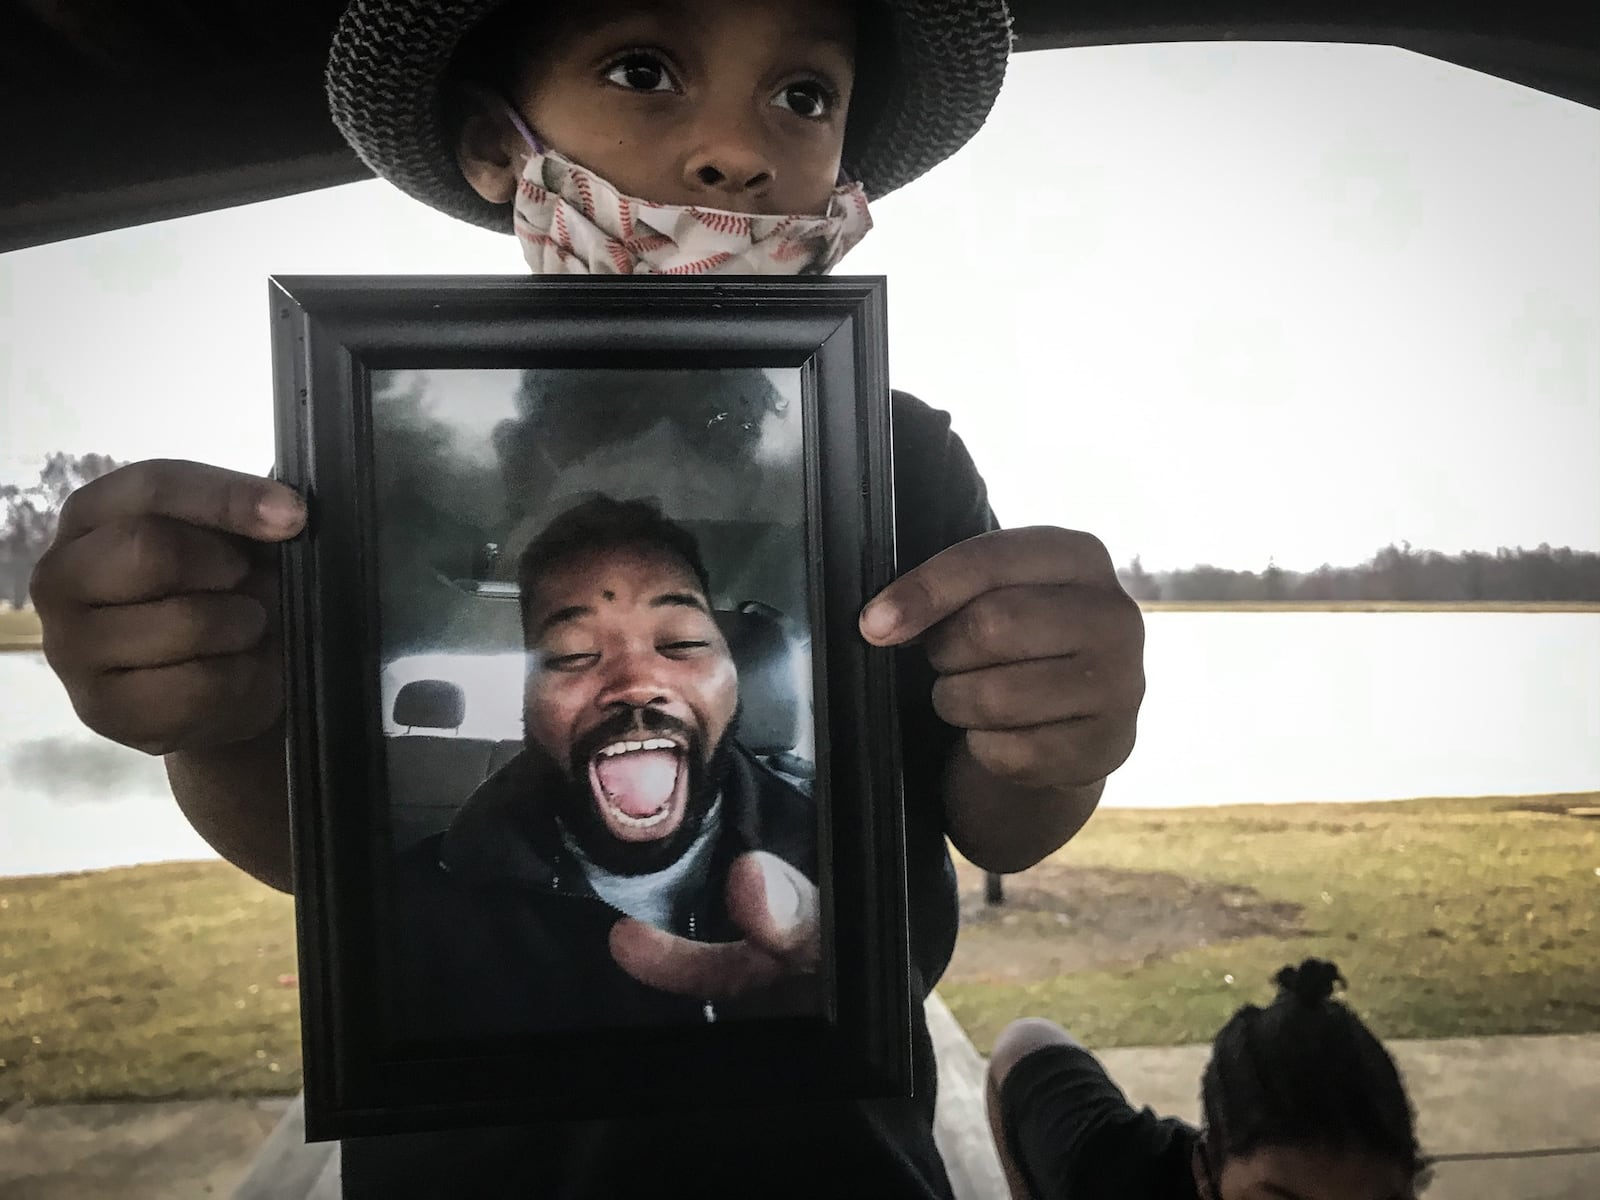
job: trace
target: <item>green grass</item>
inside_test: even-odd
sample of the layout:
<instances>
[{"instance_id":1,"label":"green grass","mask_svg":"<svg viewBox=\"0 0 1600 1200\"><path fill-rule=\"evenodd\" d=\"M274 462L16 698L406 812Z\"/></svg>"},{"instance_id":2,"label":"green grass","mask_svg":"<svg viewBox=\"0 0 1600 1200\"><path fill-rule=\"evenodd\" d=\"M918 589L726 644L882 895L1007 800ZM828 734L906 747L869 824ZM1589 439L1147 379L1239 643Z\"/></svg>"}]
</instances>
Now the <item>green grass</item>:
<instances>
[{"instance_id":1,"label":"green grass","mask_svg":"<svg viewBox=\"0 0 1600 1200\"><path fill-rule=\"evenodd\" d=\"M1270 976L1282 965L1308 955L1333 958L1353 983L1348 999L1382 1037L1432 1037L1600 1031L1600 821L1563 815L1559 808L1600 803L1600 795L1557 798L1424 800L1384 803L1101 812L1057 857L1065 862L1129 870L1166 871L1214 883L1253 886L1267 900L1300 904L1302 933L1214 943L1153 961L1021 984L947 978L939 990L983 1053L1006 1022L1022 1015L1050 1016L1095 1046L1177 1044L1206 1041L1239 1004L1271 997Z\"/></svg>"},{"instance_id":2,"label":"green grass","mask_svg":"<svg viewBox=\"0 0 1600 1200\"><path fill-rule=\"evenodd\" d=\"M296 1091L301 1086L297 990L278 981L296 971L292 901L224 863L179 863L78 874L0 879L0 1104L25 1099L40 1102L248 1095Z\"/></svg>"},{"instance_id":3,"label":"green grass","mask_svg":"<svg viewBox=\"0 0 1600 1200\"><path fill-rule=\"evenodd\" d=\"M1266 900L1300 904L1303 933L1215 943L1151 961L1016 984L948 977L939 990L983 1052L1006 1021L1025 1014L1053 1017L1096 1046L1206 1041L1239 1003L1269 996L1268 977L1283 963L1311 953L1335 958L1353 981L1350 1000L1385 1038L1600 1031L1600 821L1558 815L1562 807L1600 804L1600 795L1537 800L1482 799L1101 812L1060 856L1064 861L1255 887ZM292 903L223 863L158 865L73 875L0 880L0 1103L221 1096L291 1092L300 1086L297 992L278 981L295 972ZM995 927L973 927L962 938L989 936Z\"/></svg>"},{"instance_id":4,"label":"green grass","mask_svg":"<svg viewBox=\"0 0 1600 1200\"><path fill-rule=\"evenodd\" d=\"M0 650L13 649L37 649L41 643L41 629L36 613L32 609L16 610L6 608L0 610Z\"/></svg>"}]
</instances>

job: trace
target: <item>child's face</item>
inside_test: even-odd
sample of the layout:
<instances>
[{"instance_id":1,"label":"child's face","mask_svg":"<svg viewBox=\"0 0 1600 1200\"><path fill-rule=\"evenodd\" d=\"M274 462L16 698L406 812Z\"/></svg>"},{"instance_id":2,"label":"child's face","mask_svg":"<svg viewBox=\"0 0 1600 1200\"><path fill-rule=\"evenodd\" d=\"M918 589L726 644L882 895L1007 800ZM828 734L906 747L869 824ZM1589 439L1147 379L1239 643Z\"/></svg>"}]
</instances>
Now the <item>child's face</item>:
<instances>
[{"instance_id":1,"label":"child's face","mask_svg":"<svg viewBox=\"0 0 1600 1200\"><path fill-rule=\"evenodd\" d=\"M1416 1200L1415 1176L1406 1166L1360 1151L1337 1152L1311 1147L1265 1146L1245 1156L1232 1156L1225 1160L1217 1182L1221 1200L1411 1200Z\"/></svg>"},{"instance_id":2,"label":"child's face","mask_svg":"<svg viewBox=\"0 0 1600 1200\"><path fill-rule=\"evenodd\" d=\"M509 100L548 146L598 174L625 194L649 201L766 214L822 214L837 182L854 71L855 22L848 0L569 0L569 11L537 31L533 56ZM486 113L469 121L462 135L461 162L468 179L484 197L500 204L510 200L529 152L508 121Z\"/></svg>"}]
</instances>

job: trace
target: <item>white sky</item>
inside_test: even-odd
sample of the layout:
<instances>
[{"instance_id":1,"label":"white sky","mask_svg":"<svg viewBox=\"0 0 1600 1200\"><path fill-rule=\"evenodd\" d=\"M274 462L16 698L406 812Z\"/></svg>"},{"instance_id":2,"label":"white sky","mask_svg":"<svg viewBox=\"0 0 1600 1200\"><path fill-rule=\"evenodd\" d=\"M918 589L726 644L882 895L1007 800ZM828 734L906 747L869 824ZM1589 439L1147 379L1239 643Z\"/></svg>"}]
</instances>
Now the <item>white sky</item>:
<instances>
[{"instance_id":1,"label":"white sky","mask_svg":"<svg viewBox=\"0 0 1600 1200\"><path fill-rule=\"evenodd\" d=\"M1006 524L1046 522L1094 530L1122 563L1138 552L1152 569L1204 561L1240 567L1359 561L1392 539L1448 551L1547 542L1600 550L1600 112L1403 52L1374 47L1230 44L1092 48L1020 55L989 125L964 153L876 207L877 230L845 262L843 272L889 275L893 381L956 416ZM520 273L514 240L462 226L372 182L0 256L0 481L25 481L51 449L196 458L260 472L273 460L266 279L272 273Z\"/></svg>"}]
</instances>

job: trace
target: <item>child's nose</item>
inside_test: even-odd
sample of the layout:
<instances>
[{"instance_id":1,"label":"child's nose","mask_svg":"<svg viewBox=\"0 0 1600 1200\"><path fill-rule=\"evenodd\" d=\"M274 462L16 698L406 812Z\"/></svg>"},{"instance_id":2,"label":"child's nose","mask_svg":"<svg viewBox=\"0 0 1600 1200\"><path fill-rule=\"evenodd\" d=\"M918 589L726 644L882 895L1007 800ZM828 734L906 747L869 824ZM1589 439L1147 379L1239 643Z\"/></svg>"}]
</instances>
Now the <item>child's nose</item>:
<instances>
[{"instance_id":1,"label":"child's nose","mask_svg":"<svg viewBox=\"0 0 1600 1200\"><path fill-rule=\"evenodd\" d=\"M699 148L688 156L685 165L685 185L693 192L713 191L723 198L718 202L726 205L761 193L772 187L776 177L776 165L756 130L726 124L711 132Z\"/></svg>"},{"instance_id":2,"label":"child's nose","mask_svg":"<svg viewBox=\"0 0 1600 1200\"><path fill-rule=\"evenodd\" d=\"M695 168L694 174L698 183L704 187L725 191L733 194L756 190L773 182L773 173L765 167L754 170L741 170L738 165L730 163L707 162Z\"/></svg>"}]
</instances>

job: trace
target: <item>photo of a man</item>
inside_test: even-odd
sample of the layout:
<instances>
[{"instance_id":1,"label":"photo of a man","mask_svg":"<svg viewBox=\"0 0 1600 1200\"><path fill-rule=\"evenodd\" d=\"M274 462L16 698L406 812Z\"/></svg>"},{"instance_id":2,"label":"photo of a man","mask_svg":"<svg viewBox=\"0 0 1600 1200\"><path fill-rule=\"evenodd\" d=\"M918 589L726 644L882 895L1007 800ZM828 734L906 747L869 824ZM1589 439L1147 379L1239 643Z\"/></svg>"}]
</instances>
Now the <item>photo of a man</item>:
<instances>
[{"instance_id":1,"label":"photo of a man","mask_svg":"<svg viewBox=\"0 0 1600 1200\"><path fill-rule=\"evenodd\" d=\"M720 792L729 770L739 685L730 650L710 612L708 581L692 538L644 506L598 502L568 512L525 552L520 565L522 618L530 659L525 709L528 737L564 769L557 815L591 879L654 879L663 871L701 866L715 841ZM670 888L659 888L654 925L671 927ZM625 536L637 538L634 544L606 545Z\"/></svg>"},{"instance_id":2,"label":"photo of a man","mask_svg":"<svg viewBox=\"0 0 1600 1200\"><path fill-rule=\"evenodd\" d=\"M563 511L532 539L516 561L520 619L527 660L522 748L478 786L446 828L401 852L394 874L396 1017L404 1034L485 1036L578 1027L670 1024L818 1012L815 970L820 956L816 856L818 818L811 795L741 744L741 677L727 631L736 614L718 613L697 538L648 502L598 496Z\"/></svg>"}]
</instances>

